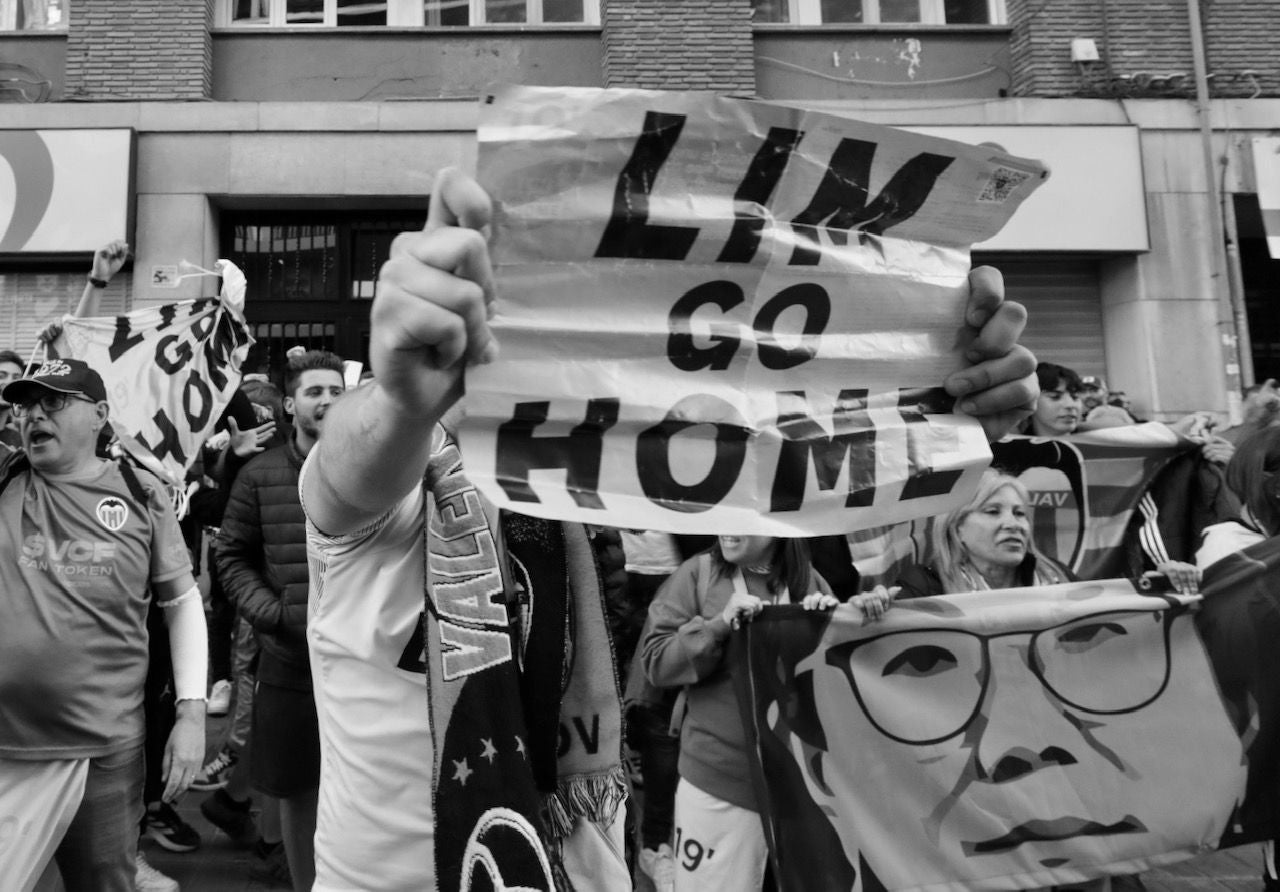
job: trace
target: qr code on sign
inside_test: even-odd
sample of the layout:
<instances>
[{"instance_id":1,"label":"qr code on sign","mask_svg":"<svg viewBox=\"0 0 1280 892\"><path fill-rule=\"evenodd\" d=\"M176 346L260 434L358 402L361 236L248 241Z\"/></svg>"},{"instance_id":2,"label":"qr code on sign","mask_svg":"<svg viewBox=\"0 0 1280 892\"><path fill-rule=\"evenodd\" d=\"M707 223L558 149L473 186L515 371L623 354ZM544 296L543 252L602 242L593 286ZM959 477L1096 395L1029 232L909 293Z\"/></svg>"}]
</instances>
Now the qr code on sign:
<instances>
[{"instance_id":1,"label":"qr code on sign","mask_svg":"<svg viewBox=\"0 0 1280 892\"><path fill-rule=\"evenodd\" d=\"M1016 188L1030 177L1029 173L1005 167L997 167L991 175L978 198L978 202L1004 203Z\"/></svg>"}]
</instances>

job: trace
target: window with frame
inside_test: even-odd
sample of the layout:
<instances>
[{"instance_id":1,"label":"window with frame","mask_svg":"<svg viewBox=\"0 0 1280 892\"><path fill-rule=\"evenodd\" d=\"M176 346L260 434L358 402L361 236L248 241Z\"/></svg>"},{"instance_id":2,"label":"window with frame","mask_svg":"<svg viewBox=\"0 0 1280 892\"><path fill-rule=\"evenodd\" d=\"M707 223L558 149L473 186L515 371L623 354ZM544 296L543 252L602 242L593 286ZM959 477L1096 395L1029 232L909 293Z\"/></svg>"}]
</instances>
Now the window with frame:
<instances>
[{"instance_id":1,"label":"window with frame","mask_svg":"<svg viewBox=\"0 0 1280 892\"><path fill-rule=\"evenodd\" d=\"M216 21L221 26L248 26L273 27L318 26L469 27L479 25L524 25L599 24L599 0L218 0Z\"/></svg>"},{"instance_id":2,"label":"window with frame","mask_svg":"<svg viewBox=\"0 0 1280 892\"><path fill-rule=\"evenodd\" d=\"M43 31L66 30L69 0L0 0L0 31Z\"/></svg>"},{"instance_id":3,"label":"window with frame","mask_svg":"<svg viewBox=\"0 0 1280 892\"><path fill-rule=\"evenodd\" d=\"M1007 20L1005 0L753 0L754 23L808 25L841 24L922 24L941 25L1004 24Z\"/></svg>"}]
</instances>

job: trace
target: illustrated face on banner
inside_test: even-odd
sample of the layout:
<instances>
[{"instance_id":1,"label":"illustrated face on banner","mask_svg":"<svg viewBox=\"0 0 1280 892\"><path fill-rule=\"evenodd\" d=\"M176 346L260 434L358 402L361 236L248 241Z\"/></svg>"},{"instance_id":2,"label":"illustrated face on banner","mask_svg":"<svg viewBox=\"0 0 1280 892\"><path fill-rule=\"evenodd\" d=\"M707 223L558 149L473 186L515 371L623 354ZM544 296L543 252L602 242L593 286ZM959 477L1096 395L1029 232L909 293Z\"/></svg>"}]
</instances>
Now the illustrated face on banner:
<instances>
[{"instance_id":1,"label":"illustrated face on banner","mask_svg":"<svg viewBox=\"0 0 1280 892\"><path fill-rule=\"evenodd\" d=\"M811 796L830 815L851 864L860 856L889 888L1022 875L1030 886L1073 879L1071 871L1087 865L1110 864L1169 850L1171 839L1215 843L1243 789L1246 772L1241 742L1230 724L1186 608L1136 597L1100 600L1098 612L1032 606L1001 630L967 615L967 600L983 604L987 593L895 605L882 631L834 621L820 649L797 668L813 670L813 698L828 742L853 741L854 756L821 755L819 771L805 773ZM1082 587L1074 600L1088 600L1090 587ZM1206 828L1204 814L1220 816Z\"/></svg>"}]
</instances>

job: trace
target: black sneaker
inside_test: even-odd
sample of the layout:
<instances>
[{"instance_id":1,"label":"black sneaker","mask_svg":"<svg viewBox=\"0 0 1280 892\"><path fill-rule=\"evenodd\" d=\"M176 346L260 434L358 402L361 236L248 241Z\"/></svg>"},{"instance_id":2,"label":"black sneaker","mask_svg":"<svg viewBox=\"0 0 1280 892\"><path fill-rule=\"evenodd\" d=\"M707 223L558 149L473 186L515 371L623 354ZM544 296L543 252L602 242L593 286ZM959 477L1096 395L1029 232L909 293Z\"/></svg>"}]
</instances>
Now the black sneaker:
<instances>
[{"instance_id":1,"label":"black sneaker","mask_svg":"<svg viewBox=\"0 0 1280 892\"><path fill-rule=\"evenodd\" d=\"M147 805L144 834L169 851L182 853L194 851L201 845L201 837L195 829L183 820L172 806L164 802L158 802Z\"/></svg>"},{"instance_id":2,"label":"black sneaker","mask_svg":"<svg viewBox=\"0 0 1280 892\"><path fill-rule=\"evenodd\" d=\"M227 835L235 845L242 847L250 847L258 837L256 825L250 811L250 801L247 799L241 802L234 801L225 791L220 789L200 803L200 811L208 821Z\"/></svg>"},{"instance_id":3,"label":"black sneaker","mask_svg":"<svg viewBox=\"0 0 1280 892\"><path fill-rule=\"evenodd\" d=\"M256 859L261 860L267 860L278 847L282 847L282 841L271 843L260 837L250 847L251 852Z\"/></svg>"},{"instance_id":4,"label":"black sneaker","mask_svg":"<svg viewBox=\"0 0 1280 892\"><path fill-rule=\"evenodd\" d=\"M254 853L261 860L249 868L248 877L252 882L265 884L269 887L278 886L292 888L293 884L282 843L268 844L260 840L254 847Z\"/></svg>"},{"instance_id":5,"label":"black sneaker","mask_svg":"<svg viewBox=\"0 0 1280 892\"><path fill-rule=\"evenodd\" d=\"M212 791L225 787L231 774L238 762L239 758L236 752L228 748L222 748L210 762L206 763L201 770L193 779L190 785L190 789L198 791Z\"/></svg>"}]
</instances>

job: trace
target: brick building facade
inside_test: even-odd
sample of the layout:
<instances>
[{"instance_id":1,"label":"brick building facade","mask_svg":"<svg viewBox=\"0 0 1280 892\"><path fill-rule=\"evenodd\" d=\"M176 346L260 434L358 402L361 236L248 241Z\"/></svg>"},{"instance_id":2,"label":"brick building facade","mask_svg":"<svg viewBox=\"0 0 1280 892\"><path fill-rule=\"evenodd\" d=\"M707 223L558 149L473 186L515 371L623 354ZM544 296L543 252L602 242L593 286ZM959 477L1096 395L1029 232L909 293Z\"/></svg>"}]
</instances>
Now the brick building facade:
<instances>
[{"instance_id":1,"label":"brick building facade","mask_svg":"<svg viewBox=\"0 0 1280 892\"><path fill-rule=\"evenodd\" d=\"M210 30L213 0L131 0L125 4L98 1L74 5L67 32L66 79L67 98L85 101L116 101L129 100L162 101L205 100L210 96L212 67Z\"/></svg>"},{"instance_id":2,"label":"brick building facade","mask_svg":"<svg viewBox=\"0 0 1280 892\"><path fill-rule=\"evenodd\" d=\"M1146 3L1105 0L1061 0L1049 4L1015 3L1009 9L1013 79L1011 95L1040 97L1187 98L1195 96L1193 38L1186 0L1156 0ZM1258 0L1203 2L1200 7L1207 69L1213 96L1220 98L1251 98L1280 95L1280 70L1271 38L1280 31L1280 6ZM1066 50L1073 38L1093 38L1101 57L1095 62L1075 62Z\"/></svg>"}]
</instances>

